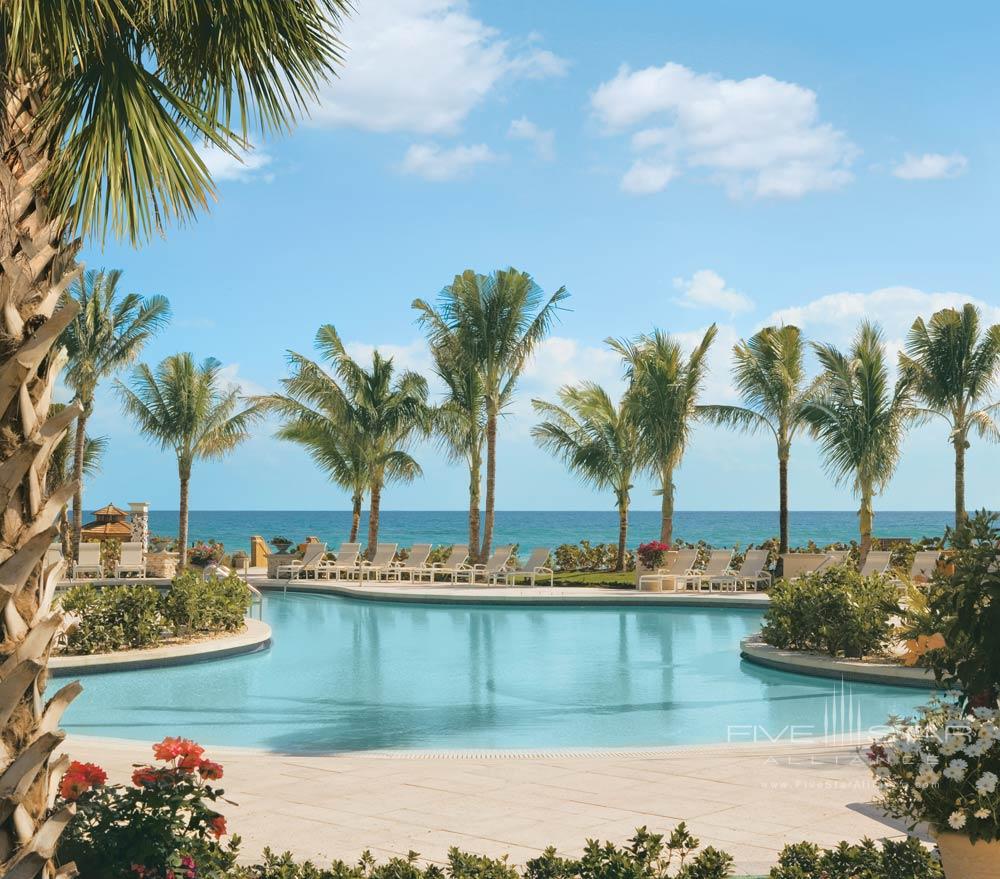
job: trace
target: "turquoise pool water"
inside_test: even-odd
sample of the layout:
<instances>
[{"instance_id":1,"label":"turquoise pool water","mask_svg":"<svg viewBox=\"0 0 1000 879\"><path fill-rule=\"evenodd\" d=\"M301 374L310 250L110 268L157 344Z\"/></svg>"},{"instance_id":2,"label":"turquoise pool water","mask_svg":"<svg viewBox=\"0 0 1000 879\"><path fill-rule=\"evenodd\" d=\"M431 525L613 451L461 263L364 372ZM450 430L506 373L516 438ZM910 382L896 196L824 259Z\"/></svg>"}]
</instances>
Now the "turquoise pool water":
<instances>
[{"instance_id":1,"label":"turquoise pool water","mask_svg":"<svg viewBox=\"0 0 1000 879\"><path fill-rule=\"evenodd\" d=\"M181 734L207 744L251 746L294 751L427 749L632 747L784 738L879 725L890 714L910 713L928 695L920 691L860 684L846 685L768 670L740 661L738 641L760 627L760 612L714 608L517 607L399 604L293 594L266 596L264 613L275 634L272 649L255 655L174 668L85 676L85 690L64 716L67 729L84 734L151 740Z\"/></svg>"}]
</instances>

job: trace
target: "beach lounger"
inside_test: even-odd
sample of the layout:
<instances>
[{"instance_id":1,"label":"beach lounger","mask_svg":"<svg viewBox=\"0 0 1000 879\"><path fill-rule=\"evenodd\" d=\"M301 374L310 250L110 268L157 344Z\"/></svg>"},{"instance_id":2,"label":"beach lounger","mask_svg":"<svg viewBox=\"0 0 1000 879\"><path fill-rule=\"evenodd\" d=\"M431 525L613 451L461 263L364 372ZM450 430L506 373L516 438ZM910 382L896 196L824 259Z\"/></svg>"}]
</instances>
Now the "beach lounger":
<instances>
[{"instance_id":1,"label":"beach lounger","mask_svg":"<svg viewBox=\"0 0 1000 879\"><path fill-rule=\"evenodd\" d=\"M449 575L453 583L457 582L458 576L462 573L471 570L471 566L467 563L469 556L468 546L455 544L452 548L446 561L431 564L432 571L431 580L437 574Z\"/></svg>"},{"instance_id":2,"label":"beach lounger","mask_svg":"<svg viewBox=\"0 0 1000 879\"><path fill-rule=\"evenodd\" d=\"M869 551L860 570L862 576L884 575L888 572L891 558L891 551Z\"/></svg>"},{"instance_id":3,"label":"beach lounger","mask_svg":"<svg viewBox=\"0 0 1000 879\"><path fill-rule=\"evenodd\" d=\"M278 566L276 572L276 578L281 579L286 578L290 580L308 577L310 573L318 579L325 557L327 548L326 544L313 541L306 544L303 553L303 558L294 560L286 564Z\"/></svg>"},{"instance_id":4,"label":"beach lounger","mask_svg":"<svg viewBox=\"0 0 1000 879\"><path fill-rule=\"evenodd\" d=\"M397 548L397 543L378 543L372 560L362 559L359 563L357 570L358 579L365 581L379 580L384 576L388 576L391 571Z\"/></svg>"},{"instance_id":5,"label":"beach lounger","mask_svg":"<svg viewBox=\"0 0 1000 879\"><path fill-rule=\"evenodd\" d=\"M427 563L432 549L432 544L414 544L411 549L406 561L395 562L391 565L388 574L389 578L402 582L404 573L409 583L425 579L429 581L433 579L433 568Z\"/></svg>"},{"instance_id":6,"label":"beach lounger","mask_svg":"<svg viewBox=\"0 0 1000 879\"><path fill-rule=\"evenodd\" d=\"M825 571L832 567L836 567L846 564L849 558L850 550L829 550L826 554L826 559L818 566L817 571Z\"/></svg>"},{"instance_id":7,"label":"beach lounger","mask_svg":"<svg viewBox=\"0 0 1000 879\"><path fill-rule=\"evenodd\" d=\"M731 587L734 592L741 587L746 591L752 586L757 590L761 584L770 585L771 575L765 569L767 565L769 552L765 549L751 549L746 552L743 561L738 571L714 577L709 581L709 590L717 586L720 590Z\"/></svg>"},{"instance_id":8,"label":"beach lounger","mask_svg":"<svg viewBox=\"0 0 1000 879\"><path fill-rule=\"evenodd\" d=\"M641 590L644 582L659 582L661 591L666 584L670 584L671 591L677 591L678 585L686 588L688 576L693 573L693 567L697 561L698 549L683 549L672 553L668 558L669 566L664 570L641 575L639 579L639 586Z\"/></svg>"},{"instance_id":9,"label":"beach lounger","mask_svg":"<svg viewBox=\"0 0 1000 879\"><path fill-rule=\"evenodd\" d=\"M115 578L131 576L142 578L146 577L146 564L145 564L142 544L138 542L126 542L121 544L121 552L119 561L115 566Z\"/></svg>"},{"instance_id":10,"label":"beach lounger","mask_svg":"<svg viewBox=\"0 0 1000 879\"><path fill-rule=\"evenodd\" d=\"M513 552L513 545L507 545L496 548L486 563L475 564L458 573L457 580L461 583L463 576L468 584L476 584L480 579L484 585L503 577Z\"/></svg>"},{"instance_id":11,"label":"beach lounger","mask_svg":"<svg viewBox=\"0 0 1000 879\"><path fill-rule=\"evenodd\" d=\"M79 560L73 564L73 578L75 579L81 574L90 574L100 578L104 574L101 562L101 543L83 542L79 548Z\"/></svg>"},{"instance_id":12,"label":"beach lounger","mask_svg":"<svg viewBox=\"0 0 1000 879\"><path fill-rule=\"evenodd\" d=\"M909 572L909 579L915 583L925 583L932 580L937 570L938 562L940 555L940 550L931 550L927 551L918 551L915 556Z\"/></svg>"},{"instance_id":13,"label":"beach lounger","mask_svg":"<svg viewBox=\"0 0 1000 879\"><path fill-rule=\"evenodd\" d=\"M360 543L342 543L337 553L335 560L322 562L318 571L325 576L333 575L335 579L340 580L342 572L348 578L357 570L360 553Z\"/></svg>"},{"instance_id":14,"label":"beach lounger","mask_svg":"<svg viewBox=\"0 0 1000 879\"><path fill-rule=\"evenodd\" d=\"M552 568L547 565L551 553L550 549L538 547L533 549L526 563L518 566L505 572L504 578L507 585L516 585L516 577L528 578L531 587L536 586L536 579L540 576L548 576L550 580L550 586L554 585L554 573Z\"/></svg>"},{"instance_id":15,"label":"beach lounger","mask_svg":"<svg viewBox=\"0 0 1000 879\"><path fill-rule=\"evenodd\" d=\"M713 579L729 574L735 573L731 568L733 552L731 549L710 550L709 557L704 568L689 576L689 581L702 591L706 590L710 591Z\"/></svg>"}]
</instances>

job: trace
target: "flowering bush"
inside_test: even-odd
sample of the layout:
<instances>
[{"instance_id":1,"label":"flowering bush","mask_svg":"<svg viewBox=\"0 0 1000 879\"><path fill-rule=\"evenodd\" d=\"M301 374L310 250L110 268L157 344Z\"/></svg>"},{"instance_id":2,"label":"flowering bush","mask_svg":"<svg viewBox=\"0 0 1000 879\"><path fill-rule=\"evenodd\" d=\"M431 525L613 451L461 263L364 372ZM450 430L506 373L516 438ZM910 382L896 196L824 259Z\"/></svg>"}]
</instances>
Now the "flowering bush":
<instances>
[{"instance_id":1,"label":"flowering bush","mask_svg":"<svg viewBox=\"0 0 1000 879\"><path fill-rule=\"evenodd\" d=\"M671 549L670 545L659 541L651 541L639 545L637 549L637 556L641 564L646 568L654 570L662 565L665 553Z\"/></svg>"},{"instance_id":2,"label":"flowering bush","mask_svg":"<svg viewBox=\"0 0 1000 879\"><path fill-rule=\"evenodd\" d=\"M75 862L81 876L103 879L207 879L225 876L234 867L240 839L235 837L224 847L219 840L227 833L225 818L212 807L215 802L223 800L222 791L209 785L223 776L222 765L204 758L204 748L183 738L166 738L152 748L157 765L135 765L130 786L107 785L105 771L94 764L72 763L60 783L60 796L64 801L76 803L77 815L64 834L59 849L59 863Z\"/></svg>"},{"instance_id":3,"label":"flowering bush","mask_svg":"<svg viewBox=\"0 0 1000 879\"><path fill-rule=\"evenodd\" d=\"M869 762L881 795L878 803L887 814L910 822L910 827L925 821L937 832L962 832L974 840L1000 840L1000 711L996 706L975 708L970 713L963 703L936 700L921 709L918 718L893 722L891 733L876 741L869 752Z\"/></svg>"},{"instance_id":4,"label":"flowering bush","mask_svg":"<svg viewBox=\"0 0 1000 879\"><path fill-rule=\"evenodd\" d=\"M213 541L195 543L188 551L187 558L189 564L199 567L205 567L213 563L217 564L221 562L224 556L224 547L222 543Z\"/></svg>"}]
</instances>

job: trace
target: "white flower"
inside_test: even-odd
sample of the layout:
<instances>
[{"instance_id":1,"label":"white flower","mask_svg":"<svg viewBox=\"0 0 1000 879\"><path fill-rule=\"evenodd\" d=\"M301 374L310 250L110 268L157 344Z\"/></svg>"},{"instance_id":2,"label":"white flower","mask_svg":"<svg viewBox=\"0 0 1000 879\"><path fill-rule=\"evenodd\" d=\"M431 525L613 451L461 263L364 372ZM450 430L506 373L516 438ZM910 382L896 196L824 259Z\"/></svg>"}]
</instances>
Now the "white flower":
<instances>
[{"instance_id":1,"label":"white flower","mask_svg":"<svg viewBox=\"0 0 1000 879\"><path fill-rule=\"evenodd\" d=\"M974 817L981 820L984 820L990 817L991 814L989 810L990 809L982 808L974 811Z\"/></svg>"},{"instance_id":2,"label":"white flower","mask_svg":"<svg viewBox=\"0 0 1000 879\"><path fill-rule=\"evenodd\" d=\"M927 752L921 752L921 763L930 767L936 766L939 762L939 758L937 755Z\"/></svg>"},{"instance_id":3,"label":"white flower","mask_svg":"<svg viewBox=\"0 0 1000 879\"><path fill-rule=\"evenodd\" d=\"M994 723L986 723L981 728L979 732L979 736L981 740L984 739L994 741L1000 738L1000 728Z\"/></svg>"},{"instance_id":4,"label":"white flower","mask_svg":"<svg viewBox=\"0 0 1000 879\"><path fill-rule=\"evenodd\" d=\"M945 777L955 781L960 781L964 776L968 767L967 762L959 757L950 762L943 772Z\"/></svg>"},{"instance_id":5,"label":"white flower","mask_svg":"<svg viewBox=\"0 0 1000 879\"><path fill-rule=\"evenodd\" d=\"M964 737L955 735L949 735L944 739L939 748L940 754L944 756L952 756L956 754L962 749L964 742Z\"/></svg>"},{"instance_id":6,"label":"white flower","mask_svg":"<svg viewBox=\"0 0 1000 879\"><path fill-rule=\"evenodd\" d=\"M997 709L993 707L985 706L973 709L973 713L976 718L981 720L994 719L997 717Z\"/></svg>"},{"instance_id":7,"label":"white flower","mask_svg":"<svg viewBox=\"0 0 1000 879\"><path fill-rule=\"evenodd\" d=\"M948 817L948 823L951 828L955 830L960 830L966 825L966 815L960 811L955 811Z\"/></svg>"},{"instance_id":8,"label":"white flower","mask_svg":"<svg viewBox=\"0 0 1000 879\"><path fill-rule=\"evenodd\" d=\"M980 757L987 753L993 745L993 741L987 738L980 738L979 740L968 745L963 749L965 754L975 758Z\"/></svg>"},{"instance_id":9,"label":"white flower","mask_svg":"<svg viewBox=\"0 0 1000 879\"><path fill-rule=\"evenodd\" d=\"M940 779L940 774L934 771L934 769L928 766L922 766L914 780L914 784L918 789L923 790L937 783Z\"/></svg>"},{"instance_id":10,"label":"white flower","mask_svg":"<svg viewBox=\"0 0 1000 879\"><path fill-rule=\"evenodd\" d=\"M984 772L980 778L975 783L976 790L981 794L991 794L996 791L998 783L998 779L997 775L991 772Z\"/></svg>"}]
</instances>

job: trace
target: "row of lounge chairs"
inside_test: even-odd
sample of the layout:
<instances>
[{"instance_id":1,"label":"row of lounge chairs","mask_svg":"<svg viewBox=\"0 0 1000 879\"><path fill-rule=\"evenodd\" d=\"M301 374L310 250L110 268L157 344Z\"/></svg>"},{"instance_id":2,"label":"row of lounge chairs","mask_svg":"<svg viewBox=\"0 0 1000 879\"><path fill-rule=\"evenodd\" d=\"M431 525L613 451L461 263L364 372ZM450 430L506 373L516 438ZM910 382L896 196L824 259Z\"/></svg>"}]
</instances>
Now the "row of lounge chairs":
<instances>
[{"instance_id":1,"label":"row of lounge chairs","mask_svg":"<svg viewBox=\"0 0 1000 879\"><path fill-rule=\"evenodd\" d=\"M431 544L414 544L405 560L396 561L397 543L378 543L371 559L362 558L360 543L343 543L332 560L327 558L327 544L312 541L305 546L302 559L277 567L276 576L280 579L325 579L366 581L429 582L442 578L452 583L513 585L519 580L527 580L533 587L538 579L547 577L551 586L554 578L553 570L548 565L550 549L536 547L524 564L514 564L512 545L498 547L485 563L470 563L468 545L454 545L444 562L429 562L433 548Z\"/></svg>"},{"instance_id":2,"label":"row of lounge chairs","mask_svg":"<svg viewBox=\"0 0 1000 879\"><path fill-rule=\"evenodd\" d=\"M132 577L143 578L147 575L142 544L138 542L123 542L121 546L120 556L112 571L115 578ZM87 576L100 578L108 576L101 558L101 543L85 542L80 544L78 561L71 565L72 578L76 579ZM45 564L48 567L64 559L60 542L53 542L46 551Z\"/></svg>"}]
</instances>

